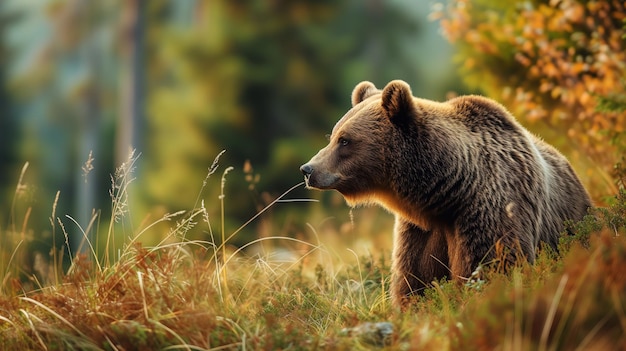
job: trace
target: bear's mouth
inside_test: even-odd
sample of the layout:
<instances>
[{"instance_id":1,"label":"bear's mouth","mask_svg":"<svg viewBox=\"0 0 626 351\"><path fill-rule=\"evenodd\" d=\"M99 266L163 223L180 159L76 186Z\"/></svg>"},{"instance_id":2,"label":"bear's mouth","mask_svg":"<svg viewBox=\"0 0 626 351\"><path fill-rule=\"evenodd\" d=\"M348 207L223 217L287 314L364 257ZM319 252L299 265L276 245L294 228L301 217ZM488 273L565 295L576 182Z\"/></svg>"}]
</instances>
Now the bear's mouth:
<instances>
[{"instance_id":1,"label":"bear's mouth","mask_svg":"<svg viewBox=\"0 0 626 351\"><path fill-rule=\"evenodd\" d=\"M313 188L322 190L327 189L334 189L336 185L341 178L340 174L329 172L321 171L309 163L302 166L299 168L304 176L304 180L307 188Z\"/></svg>"},{"instance_id":2,"label":"bear's mouth","mask_svg":"<svg viewBox=\"0 0 626 351\"><path fill-rule=\"evenodd\" d=\"M311 188L310 183L309 185L310 174L305 174L304 176L304 180L306 188Z\"/></svg>"},{"instance_id":3,"label":"bear's mouth","mask_svg":"<svg viewBox=\"0 0 626 351\"><path fill-rule=\"evenodd\" d=\"M307 188L311 189L326 190L336 189L338 182L339 184L340 177L335 174L327 174L313 173L304 176L305 183Z\"/></svg>"},{"instance_id":4,"label":"bear's mouth","mask_svg":"<svg viewBox=\"0 0 626 351\"><path fill-rule=\"evenodd\" d=\"M311 174L307 174L309 175L304 175L304 179L305 183L307 189L312 189L323 190L327 187L325 187Z\"/></svg>"}]
</instances>

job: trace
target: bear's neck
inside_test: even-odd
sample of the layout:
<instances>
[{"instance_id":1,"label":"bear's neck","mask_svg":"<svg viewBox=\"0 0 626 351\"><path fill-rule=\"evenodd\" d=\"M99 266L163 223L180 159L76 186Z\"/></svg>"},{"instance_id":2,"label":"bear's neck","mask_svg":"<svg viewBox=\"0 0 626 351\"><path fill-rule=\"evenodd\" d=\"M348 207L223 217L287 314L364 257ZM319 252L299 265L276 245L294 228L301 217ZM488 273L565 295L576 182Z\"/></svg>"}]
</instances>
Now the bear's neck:
<instances>
[{"instance_id":1,"label":"bear's neck","mask_svg":"<svg viewBox=\"0 0 626 351\"><path fill-rule=\"evenodd\" d=\"M401 199L390 194L384 195L382 194L376 197L376 203L391 213L404 219L424 229L428 230L432 229L434 223L422 210L415 206L415 204Z\"/></svg>"},{"instance_id":2,"label":"bear's neck","mask_svg":"<svg viewBox=\"0 0 626 351\"><path fill-rule=\"evenodd\" d=\"M473 182L470 182L472 170L466 166L471 163L471 156L458 139L446 132L454 129L452 121L442 123L451 125L443 127L434 120L419 120L416 124L414 133L415 137L407 138L407 134L395 135L397 147L391 152L387 165L389 171L388 182L389 187L384 195L378 195L379 203L388 210L425 229L435 226L448 226L454 223L459 214L454 210L463 207L457 205L466 200L472 193Z\"/></svg>"}]
</instances>

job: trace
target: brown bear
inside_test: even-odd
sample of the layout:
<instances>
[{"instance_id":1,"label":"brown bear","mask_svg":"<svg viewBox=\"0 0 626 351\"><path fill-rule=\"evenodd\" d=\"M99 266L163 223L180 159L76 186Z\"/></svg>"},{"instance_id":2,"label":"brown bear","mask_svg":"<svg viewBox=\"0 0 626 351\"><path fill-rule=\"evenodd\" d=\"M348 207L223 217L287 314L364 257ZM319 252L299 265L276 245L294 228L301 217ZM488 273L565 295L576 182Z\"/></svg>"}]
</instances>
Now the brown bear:
<instances>
[{"instance_id":1,"label":"brown bear","mask_svg":"<svg viewBox=\"0 0 626 351\"><path fill-rule=\"evenodd\" d=\"M398 80L390 82L381 92L370 82L358 83L352 94L352 107L334 126L327 145L301 168L308 188L338 190L350 205L378 203L395 215L391 292L395 303L405 309L412 294L418 293L434 281L445 277L463 281L480 265L498 260L507 266L522 256L532 264L541 242L556 250L559 236L564 229L564 221L581 219L591 205L590 197L564 156L521 126L505 108L496 102L481 96L462 96L442 103L413 97L408 83Z\"/></svg>"}]
</instances>

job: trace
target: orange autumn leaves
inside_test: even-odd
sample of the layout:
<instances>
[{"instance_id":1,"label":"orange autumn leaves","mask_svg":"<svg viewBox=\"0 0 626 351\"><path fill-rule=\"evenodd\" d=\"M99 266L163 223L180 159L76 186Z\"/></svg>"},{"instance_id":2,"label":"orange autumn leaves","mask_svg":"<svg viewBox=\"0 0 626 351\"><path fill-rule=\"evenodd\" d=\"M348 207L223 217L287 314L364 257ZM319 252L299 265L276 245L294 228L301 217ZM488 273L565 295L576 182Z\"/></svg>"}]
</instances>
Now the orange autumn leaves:
<instances>
[{"instance_id":1,"label":"orange autumn leaves","mask_svg":"<svg viewBox=\"0 0 626 351\"><path fill-rule=\"evenodd\" d=\"M626 111L599 111L599 102L606 98L623 100L626 96L626 6L622 0L605 1L557 0L544 1L450 0L446 6L437 6L431 17L440 21L444 35L458 47L461 66L468 85L506 103L518 116L530 122L540 121L563 132L579 148L605 169L610 169L616 161L610 140L623 131L626 125Z\"/></svg>"}]
</instances>

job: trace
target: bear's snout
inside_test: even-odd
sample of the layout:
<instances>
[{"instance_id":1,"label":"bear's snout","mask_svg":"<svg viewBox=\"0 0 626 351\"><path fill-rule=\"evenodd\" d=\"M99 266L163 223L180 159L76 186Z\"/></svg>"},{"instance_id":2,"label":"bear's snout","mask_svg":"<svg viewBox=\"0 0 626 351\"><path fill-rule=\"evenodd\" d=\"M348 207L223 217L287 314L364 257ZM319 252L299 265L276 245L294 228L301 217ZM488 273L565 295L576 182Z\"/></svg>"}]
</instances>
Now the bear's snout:
<instances>
[{"instance_id":1,"label":"bear's snout","mask_svg":"<svg viewBox=\"0 0 626 351\"><path fill-rule=\"evenodd\" d=\"M333 173L329 172L322 167L315 169L312 163L308 163L301 166L300 170L304 176L304 178L307 188L326 189L334 189L337 182L340 178L338 174Z\"/></svg>"}]
</instances>

